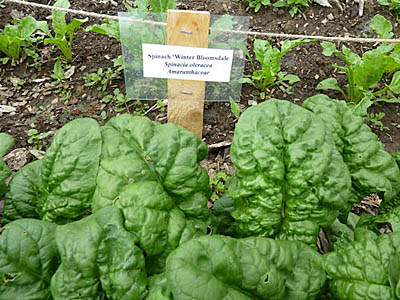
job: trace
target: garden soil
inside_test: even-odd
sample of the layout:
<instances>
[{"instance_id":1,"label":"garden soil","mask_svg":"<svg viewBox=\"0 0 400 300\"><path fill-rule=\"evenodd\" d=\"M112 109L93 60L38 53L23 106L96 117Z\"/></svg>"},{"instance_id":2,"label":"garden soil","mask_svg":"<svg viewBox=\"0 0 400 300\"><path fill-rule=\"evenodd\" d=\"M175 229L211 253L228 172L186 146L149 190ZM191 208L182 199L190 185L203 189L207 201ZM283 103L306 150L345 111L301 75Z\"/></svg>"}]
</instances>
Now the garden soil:
<instances>
[{"instance_id":1,"label":"garden soil","mask_svg":"<svg viewBox=\"0 0 400 300\"><path fill-rule=\"evenodd\" d=\"M55 133L64 124L79 117L92 117L103 123L119 112L124 112L145 115L154 120L166 123L166 110L153 102L129 102L116 108L115 102L106 103L100 99L118 89L125 91L123 73L116 77L104 91L85 86L84 74L96 72L100 66L104 70L113 66L112 60L121 54L121 45L115 40L104 35L79 31L75 37L73 49L74 58L68 73L69 78L62 84L54 84L54 80L50 77L57 57L61 55L57 49L49 45L40 45L38 50L39 57L36 62L29 58L14 66L10 64L0 66L0 104L12 107L15 111L8 113L0 113L0 132L6 132L14 136L16 142L12 149L21 148L37 151L26 151L28 158L24 157L25 161L29 161L46 149ZM339 0L338 5L332 0L332 8L322 7L315 3L311 4L309 8L302 8L302 12L291 18L287 9L262 8L257 14L247 9L247 1L217 0L196 0L179 2L176 8L186 10L206 10L214 14L226 14L250 17L250 31L316 35L361 37L365 36L374 37L367 29L371 18L378 13L393 21L396 37L400 33L395 19L386 8L376 3L366 1L363 16L358 17L359 3L351 1L345 3ZM341 63L339 59L323 57L320 43L314 42L293 49L282 61L283 71L300 76L301 81L295 84L290 94L286 94L278 88L273 88L266 93L268 98L286 99L298 104L308 97L317 94L316 86L321 80L334 76L344 86L344 75L339 73L332 67L332 63ZM229 102L214 103L205 104L204 117L203 138L207 144L211 146L209 160L204 163L211 173L223 169L230 174L232 170L229 155L229 146L232 138L236 120L231 111ZM382 104L371 109L371 113L383 112L385 116L381 121L383 125L369 124L390 153L400 151L400 104ZM15 17L32 16L39 20L51 20L51 12L47 10L7 3L5 8L0 9L0 29ZM120 11L125 11L122 1L104 0L71 0L71 8L105 14L116 15ZM253 87L245 84L242 90L240 105L241 110L262 101ZM345 45L360 54L376 46L372 44L349 43ZM36 129L38 133L46 133L47 137L41 140L37 138L28 143L28 133L29 129ZM30 0L37 3L53 5L55 0ZM274 46L279 46L280 39L269 39ZM91 17L87 25L101 22ZM248 43L250 50L254 36L249 36ZM327 94L340 99L340 94L335 92ZM250 65L247 61L245 72L250 73ZM64 96L59 90L64 90Z\"/></svg>"}]
</instances>

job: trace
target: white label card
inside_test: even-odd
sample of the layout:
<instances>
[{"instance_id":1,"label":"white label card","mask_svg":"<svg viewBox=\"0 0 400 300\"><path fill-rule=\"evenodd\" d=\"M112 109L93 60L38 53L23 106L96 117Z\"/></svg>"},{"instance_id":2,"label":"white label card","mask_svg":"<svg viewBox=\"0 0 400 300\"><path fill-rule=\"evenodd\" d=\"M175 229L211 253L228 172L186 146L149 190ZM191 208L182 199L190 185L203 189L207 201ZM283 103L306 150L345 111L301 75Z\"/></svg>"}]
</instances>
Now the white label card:
<instances>
[{"instance_id":1,"label":"white label card","mask_svg":"<svg viewBox=\"0 0 400 300\"><path fill-rule=\"evenodd\" d=\"M187 80L193 80L215 82L229 82L231 73L233 54L234 50L219 49L201 48L153 44L142 44L143 56L143 77L176 79Z\"/></svg>"}]
</instances>

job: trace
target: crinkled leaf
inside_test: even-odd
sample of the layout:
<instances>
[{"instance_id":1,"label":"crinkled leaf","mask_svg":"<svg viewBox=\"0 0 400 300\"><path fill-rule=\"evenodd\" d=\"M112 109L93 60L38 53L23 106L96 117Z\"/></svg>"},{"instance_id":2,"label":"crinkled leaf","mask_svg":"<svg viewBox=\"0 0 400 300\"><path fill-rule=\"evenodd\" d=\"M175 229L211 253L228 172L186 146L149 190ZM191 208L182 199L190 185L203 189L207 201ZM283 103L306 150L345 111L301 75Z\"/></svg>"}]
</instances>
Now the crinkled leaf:
<instances>
[{"instance_id":1,"label":"crinkled leaf","mask_svg":"<svg viewBox=\"0 0 400 300\"><path fill-rule=\"evenodd\" d=\"M400 232L400 206L396 206L398 207L393 208L385 213L378 216L375 220L376 223L390 223L391 227L394 232ZM400 202L400 195L398 195L396 201Z\"/></svg>"},{"instance_id":2,"label":"crinkled leaf","mask_svg":"<svg viewBox=\"0 0 400 300\"><path fill-rule=\"evenodd\" d=\"M93 211L105 206L115 204L123 210L126 228L138 235L141 248L146 251L147 256L161 255L165 256L166 249L173 249L178 246L180 242L188 239L189 233L200 232L205 233L207 224L203 221L195 222L197 218L204 219L209 216L207 201L210 193L208 173L198 164L207 155L207 147L195 134L181 127L171 124L161 125L146 118L134 117L130 115L121 115L112 119L102 128L103 146L100 169L97 179L97 188L94 196L93 205Z\"/></svg>"},{"instance_id":3,"label":"crinkled leaf","mask_svg":"<svg viewBox=\"0 0 400 300\"><path fill-rule=\"evenodd\" d=\"M333 222L333 223L326 228L325 227L325 232L327 236L330 243L331 248L334 250L341 248L346 248L354 239L354 234L352 229L347 225L342 223L337 219Z\"/></svg>"},{"instance_id":4,"label":"crinkled leaf","mask_svg":"<svg viewBox=\"0 0 400 300\"><path fill-rule=\"evenodd\" d=\"M347 211L352 200L350 175L334 143L333 138L326 129L324 121L310 112L290 102L272 99L245 111L237 124L231 149L232 160L237 170L236 175L229 186L229 192L233 199L235 209L230 213L238 223L238 231L241 235L248 236L252 235L273 236L284 239L298 239L310 244L315 243L321 225L327 225L333 222L340 210Z\"/></svg>"},{"instance_id":5,"label":"crinkled leaf","mask_svg":"<svg viewBox=\"0 0 400 300\"><path fill-rule=\"evenodd\" d=\"M58 265L58 256L54 241L54 237L55 225L44 221L29 219L25 219L12 222L5 227L0 239L0 300L42 299L40 300L52 299L49 289L51 277L55 271Z\"/></svg>"},{"instance_id":6,"label":"crinkled leaf","mask_svg":"<svg viewBox=\"0 0 400 300\"><path fill-rule=\"evenodd\" d=\"M384 193L385 200L389 203L400 190L400 171L394 159L389 153L385 151L384 146L378 140L376 136L367 125L364 124L364 120L359 116L354 115L351 110L344 101L333 100L324 95L316 95L305 100L303 106L321 117L334 134L336 144L351 174L353 187L362 196L374 193Z\"/></svg>"},{"instance_id":7,"label":"crinkled leaf","mask_svg":"<svg viewBox=\"0 0 400 300\"><path fill-rule=\"evenodd\" d=\"M389 282L392 289L392 293L395 297L396 299L400 299L400 254L395 254L391 259L389 265Z\"/></svg>"},{"instance_id":8,"label":"crinkled leaf","mask_svg":"<svg viewBox=\"0 0 400 300\"><path fill-rule=\"evenodd\" d=\"M171 291L169 290L168 285L167 279L165 273L160 274L154 275L149 278L148 285L148 294L145 299L148 300L174 300L174 298Z\"/></svg>"},{"instance_id":9,"label":"crinkled leaf","mask_svg":"<svg viewBox=\"0 0 400 300\"><path fill-rule=\"evenodd\" d=\"M11 172L7 165L3 160L2 158L7 152L11 147L13 145L14 141L13 137L5 133L0 133L0 197L2 196L7 189L7 187L5 181L11 174Z\"/></svg>"},{"instance_id":10,"label":"crinkled leaf","mask_svg":"<svg viewBox=\"0 0 400 300\"><path fill-rule=\"evenodd\" d=\"M85 118L83 119L77 119L68 123L59 130L42 160L41 172L42 182L47 193L46 197L39 199L37 210L42 219L56 222L63 219L76 218L84 214L90 206L91 199L95 189L102 141L98 123L92 119Z\"/></svg>"},{"instance_id":11,"label":"crinkled leaf","mask_svg":"<svg viewBox=\"0 0 400 300\"><path fill-rule=\"evenodd\" d=\"M40 171L41 164L41 160L32 162L20 169L13 178L9 186L9 190L6 197L3 213L2 223L5 224L14 220L25 218L39 218L36 208L40 198L46 197L47 193L42 182Z\"/></svg>"},{"instance_id":12,"label":"crinkled leaf","mask_svg":"<svg viewBox=\"0 0 400 300\"><path fill-rule=\"evenodd\" d=\"M55 236L57 246L61 259L61 264L51 281L51 291L55 300L76 299L76 298L88 300L93 299L104 299L104 295L111 300L128 300L143 299L146 293L146 287L147 279L143 254L139 248L135 245L136 237L124 229L122 215L119 209L111 206L100 210L94 214L82 220L58 227Z\"/></svg>"},{"instance_id":13,"label":"crinkled leaf","mask_svg":"<svg viewBox=\"0 0 400 300\"><path fill-rule=\"evenodd\" d=\"M369 25L369 28L374 31L378 34L380 38L386 39L390 39L393 37L392 26L391 22L384 17L378 14L372 18L372 19Z\"/></svg>"},{"instance_id":14,"label":"crinkled leaf","mask_svg":"<svg viewBox=\"0 0 400 300\"><path fill-rule=\"evenodd\" d=\"M37 212L40 218L57 223L80 217L90 208L92 196L96 186L96 177L98 172L102 141L99 126L95 120L84 118L69 122L58 131L52 143L40 163L35 163L19 170L10 184L10 191L7 195L5 214L9 220L21 217L35 217ZM32 210L36 203L35 212ZM8 208L13 211L7 212Z\"/></svg>"},{"instance_id":15,"label":"crinkled leaf","mask_svg":"<svg viewBox=\"0 0 400 300\"><path fill-rule=\"evenodd\" d=\"M324 284L325 280L325 274L322 268L322 258L318 253L302 243L294 241L281 241L258 237L254 237L242 239L235 239L224 236L206 236L190 241L182 245L169 255L167 262L166 273L169 287L173 294L175 300L194 299L198 300L219 299L233 299L241 300L260 299L311 300L315 298Z\"/></svg>"},{"instance_id":16,"label":"crinkled leaf","mask_svg":"<svg viewBox=\"0 0 400 300\"><path fill-rule=\"evenodd\" d=\"M341 248L334 252L324 255L324 268L330 280L330 287L332 292L341 300L356 300L360 299L381 300L393 300L389 279L389 267L394 256L400 252L400 232L383 235L379 235L365 229L357 228L355 231L355 240L345 249Z\"/></svg>"}]
</instances>

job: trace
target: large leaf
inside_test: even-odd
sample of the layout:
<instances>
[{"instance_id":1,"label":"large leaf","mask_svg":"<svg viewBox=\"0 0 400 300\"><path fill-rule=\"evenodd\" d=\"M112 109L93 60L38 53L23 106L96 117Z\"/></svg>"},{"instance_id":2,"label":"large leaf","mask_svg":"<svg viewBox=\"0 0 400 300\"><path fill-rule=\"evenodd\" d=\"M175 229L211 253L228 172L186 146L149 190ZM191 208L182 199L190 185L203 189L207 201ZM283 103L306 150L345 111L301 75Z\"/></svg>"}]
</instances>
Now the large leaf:
<instances>
[{"instance_id":1,"label":"large leaf","mask_svg":"<svg viewBox=\"0 0 400 300\"><path fill-rule=\"evenodd\" d=\"M68 123L58 131L51 145L40 163L35 163L35 166L27 167L20 170L10 184L10 193L6 194L7 199L5 213L10 220L16 217L33 217L31 207L36 203L36 212L42 219L59 223L82 216L90 207L92 196L95 189L102 141L99 126L95 120L87 119L78 119ZM19 210L17 215L14 211L7 213L7 208Z\"/></svg>"},{"instance_id":2,"label":"large leaf","mask_svg":"<svg viewBox=\"0 0 400 300\"><path fill-rule=\"evenodd\" d=\"M14 220L25 218L39 218L36 208L40 198L45 197L46 193L42 181L40 171L41 161L37 160L25 166L18 171L10 183L10 189L6 195L2 223L5 224Z\"/></svg>"},{"instance_id":3,"label":"large leaf","mask_svg":"<svg viewBox=\"0 0 400 300\"><path fill-rule=\"evenodd\" d=\"M329 253L324 256L324 267L330 280L330 287L332 292L341 300L356 300L360 299L381 300L388 300L397 299L393 296L389 278L390 263L394 263L392 259L400 250L400 233L395 233L383 235L378 235L365 229L357 228L355 231L355 241L350 244L347 248L340 248L335 252ZM391 273L391 278L398 278L398 274Z\"/></svg>"},{"instance_id":4,"label":"large leaf","mask_svg":"<svg viewBox=\"0 0 400 300\"><path fill-rule=\"evenodd\" d=\"M243 113L236 127L231 150L232 161L237 170L236 175L229 186L229 190L234 202L234 209L230 213L238 224L237 229L242 236L252 235L273 236L284 239L298 239L310 244L315 243L321 225L327 225L333 222L340 210L347 211L352 200L350 175L334 143L333 138L326 129L324 121L310 112L296 105L286 101L272 99L247 110Z\"/></svg>"},{"instance_id":5,"label":"large leaf","mask_svg":"<svg viewBox=\"0 0 400 300\"><path fill-rule=\"evenodd\" d=\"M145 299L148 300L174 300L174 298L171 291L169 290L168 285L167 279L165 273L161 273L161 274L154 275L149 278L148 284L148 288L149 292Z\"/></svg>"},{"instance_id":6,"label":"large leaf","mask_svg":"<svg viewBox=\"0 0 400 300\"><path fill-rule=\"evenodd\" d=\"M14 141L13 137L5 133L0 133L0 197L3 195L7 188L5 181L11 174L11 172L7 165L3 160L2 158L7 152L11 147L13 145Z\"/></svg>"},{"instance_id":7,"label":"large leaf","mask_svg":"<svg viewBox=\"0 0 400 300\"><path fill-rule=\"evenodd\" d=\"M351 174L353 186L358 193L363 196L373 193L384 193L385 200L389 203L400 190L400 171L393 157L385 151L384 146L378 140L376 136L367 125L364 124L362 117L354 115L351 110L344 101L333 100L324 95L316 95L305 100L303 106L312 111L323 119L334 134L336 144Z\"/></svg>"},{"instance_id":8,"label":"large leaf","mask_svg":"<svg viewBox=\"0 0 400 300\"><path fill-rule=\"evenodd\" d=\"M167 248L171 250L194 234L205 233L206 223L198 220L209 216L207 202L210 192L208 174L198 163L207 155L207 147L195 134L181 127L171 124L162 125L151 121L146 118L134 117L130 115L121 115L112 119L102 128L103 144L100 169L97 179L97 187L93 200L93 211L105 206L115 204L123 210L126 228L138 235L141 248L146 251L147 256L161 255Z\"/></svg>"},{"instance_id":9,"label":"large leaf","mask_svg":"<svg viewBox=\"0 0 400 300\"><path fill-rule=\"evenodd\" d=\"M311 300L315 298L324 284L325 280L325 274L322 268L322 258L318 253L302 243L294 241L280 241L258 237L254 237L243 239L235 239L224 236L206 236L198 239L194 239L182 245L169 255L167 262L166 273L169 287L173 294L175 300L197 299L195 300L221 299L243 300L260 299Z\"/></svg>"},{"instance_id":10,"label":"large leaf","mask_svg":"<svg viewBox=\"0 0 400 300\"><path fill-rule=\"evenodd\" d=\"M5 300L42 299L40 300L52 299L49 290L50 280L58 265L58 256L54 241L54 235L55 225L44 221L29 219L24 219L12 222L6 226L0 238L0 299Z\"/></svg>"},{"instance_id":11,"label":"large leaf","mask_svg":"<svg viewBox=\"0 0 400 300\"><path fill-rule=\"evenodd\" d=\"M61 257L61 264L51 281L51 291L55 300L76 299L104 299L104 295L111 300L128 300L143 299L146 293L146 285L147 281L144 258L140 249L135 245L136 239L135 235L127 232L123 226L123 219L120 210L115 207L107 207L84 219L56 228L56 244Z\"/></svg>"}]
</instances>

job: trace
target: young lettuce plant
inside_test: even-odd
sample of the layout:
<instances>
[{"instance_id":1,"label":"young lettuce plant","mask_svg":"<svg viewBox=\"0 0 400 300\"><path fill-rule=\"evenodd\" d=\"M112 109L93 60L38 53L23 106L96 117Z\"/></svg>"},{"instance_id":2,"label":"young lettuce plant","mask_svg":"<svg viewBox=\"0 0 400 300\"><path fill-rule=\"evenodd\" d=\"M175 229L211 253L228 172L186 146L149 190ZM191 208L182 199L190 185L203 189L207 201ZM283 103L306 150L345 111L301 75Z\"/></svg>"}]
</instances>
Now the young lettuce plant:
<instances>
[{"instance_id":1,"label":"young lettuce plant","mask_svg":"<svg viewBox=\"0 0 400 300\"><path fill-rule=\"evenodd\" d=\"M4 30L0 34L0 51L4 53L8 58L19 60L22 50L29 56L35 56L35 52L29 49L32 44L38 41L38 39L32 37L32 35L36 30L40 30L44 32L48 32L47 21L36 21L33 17L29 16L21 19L15 19L12 21L13 25L9 24L5 26ZM7 59L5 62L9 61Z\"/></svg>"},{"instance_id":2,"label":"young lettuce plant","mask_svg":"<svg viewBox=\"0 0 400 300\"><path fill-rule=\"evenodd\" d=\"M70 24L67 24L65 17L67 13L63 11L53 10L52 16L53 28L55 34L53 37L49 31L48 34L51 37L44 40L45 44L53 44L57 46L61 51L67 60L68 61L72 61L72 51L73 39L75 31L80 28L80 26L88 20L88 18L82 19L76 19L74 18ZM69 8L70 4L68 0L59 0L55 3L54 7L63 8Z\"/></svg>"},{"instance_id":3,"label":"young lettuce plant","mask_svg":"<svg viewBox=\"0 0 400 300\"><path fill-rule=\"evenodd\" d=\"M287 74L281 70L280 60L292 49L297 46L304 43L310 42L310 40L303 40L301 39L292 41L288 40L283 41L281 49L273 48L269 42L261 39L254 39L254 48L255 58L259 63L262 69L257 69L249 53L247 53L253 72L253 74L249 75L245 78L242 79L242 83L249 83L259 89L261 98L264 99L266 90L271 87L277 85L284 91L289 92L279 85L285 82L291 85L301 80L297 75Z\"/></svg>"}]
</instances>

